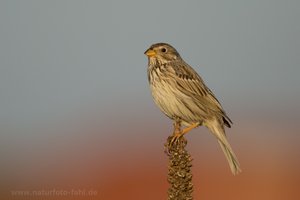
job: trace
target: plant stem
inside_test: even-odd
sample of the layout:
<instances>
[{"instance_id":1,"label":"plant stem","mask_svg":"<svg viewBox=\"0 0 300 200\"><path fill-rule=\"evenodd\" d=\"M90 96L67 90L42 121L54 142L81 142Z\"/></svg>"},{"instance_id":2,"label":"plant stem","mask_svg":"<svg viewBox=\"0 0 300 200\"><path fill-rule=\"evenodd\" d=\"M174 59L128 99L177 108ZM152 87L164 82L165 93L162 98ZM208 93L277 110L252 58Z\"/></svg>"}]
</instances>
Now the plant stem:
<instances>
[{"instance_id":1,"label":"plant stem","mask_svg":"<svg viewBox=\"0 0 300 200\"><path fill-rule=\"evenodd\" d=\"M191 156L185 148L187 144L187 140L183 136L179 138L176 142L172 143L172 138L174 137L173 135L168 137L167 142L165 145L166 149L166 153L169 157L168 172L168 180L170 187L168 190L168 200L193 200L192 193L193 192L192 175L191 171L192 163L191 165L192 160Z\"/></svg>"}]
</instances>

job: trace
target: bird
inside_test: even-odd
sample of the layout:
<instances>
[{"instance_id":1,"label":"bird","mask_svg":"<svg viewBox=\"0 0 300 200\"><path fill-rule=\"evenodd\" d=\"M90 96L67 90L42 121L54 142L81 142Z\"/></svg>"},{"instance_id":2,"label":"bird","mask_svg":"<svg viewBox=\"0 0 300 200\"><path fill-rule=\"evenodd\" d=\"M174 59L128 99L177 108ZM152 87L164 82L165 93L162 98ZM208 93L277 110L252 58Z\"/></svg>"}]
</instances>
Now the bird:
<instances>
[{"instance_id":1,"label":"bird","mask_svg":"<svg viewBox=\"0 0 300 200\"><path fill-rule=\"evenodd\" d=\"M227 160L233 175L239 174L241 170L239 162L227 139L224 126L230 128L232 123L231 119L227 115L218 100L209 88L205 84L203 80L193 68L184 61L176 49L168 43L157 43L150 46L144 53L148 58L148 63L147 72L150 89L154 101L163 113L173 121L177 130L179 124L184 126L183 130L174 132L174 136L175 140L181 137L193 129L199 126L206 126L212 134L216 137Z\"/></svg>"}]
</instances>

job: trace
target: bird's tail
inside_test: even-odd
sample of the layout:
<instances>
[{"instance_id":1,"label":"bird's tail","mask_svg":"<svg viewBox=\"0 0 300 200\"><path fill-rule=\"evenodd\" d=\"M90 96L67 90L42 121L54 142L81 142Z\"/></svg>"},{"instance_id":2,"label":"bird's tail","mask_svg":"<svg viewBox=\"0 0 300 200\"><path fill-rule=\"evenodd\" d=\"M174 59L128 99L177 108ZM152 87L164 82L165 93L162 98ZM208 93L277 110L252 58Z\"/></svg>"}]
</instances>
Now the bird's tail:
<instances>
[{"instance_id":1,"label":"bird's tail","mask_svg":"<svg viewBox=\"0 0 300 200\"><path fill-rule=\"evenodd\" d=\"M221 147L228 162L231 170L234 175L236 175L241 172L240 165L235 154L232 149L226 137L224 128L218 123L215 123L208 127L211 131L216 136Z\"/></svg>"}]
</instances>

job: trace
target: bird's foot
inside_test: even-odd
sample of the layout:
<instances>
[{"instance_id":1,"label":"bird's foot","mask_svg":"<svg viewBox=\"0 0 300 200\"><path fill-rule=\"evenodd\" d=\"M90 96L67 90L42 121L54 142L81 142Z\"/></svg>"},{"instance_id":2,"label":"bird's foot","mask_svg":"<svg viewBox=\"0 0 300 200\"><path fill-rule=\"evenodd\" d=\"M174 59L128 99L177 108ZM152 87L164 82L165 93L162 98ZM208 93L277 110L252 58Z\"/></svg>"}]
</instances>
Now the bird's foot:
<instances>
[{"instance_id":1,"label":"bird's foot","mask_svg":"<svg viewBox=\"0 0 300 200\"><path fill-rule=\"evenodd\" d=\"M186 140L183 136L182 132L177 132L175 133L171 136L168 138L168 145L167 147L169 151L173 149L173 150L176 149L181 148L181 146L185 146L186 144Z\"/></svg>"},{"instance_id":2,"label":"bird's foot","mask_svg":"<svg viewBox=\"0 0 300 200\"><path fill-rule=\"evenodd\" d=\"M174 122L174 128L173 135L169 136L167 140L167 142L165 146L166 148L165 152L169 155L173 152L179 149L183 146L185 146L187 142L185 138L182 136L186 133L181 130L181 123L180 119L176 119Z\"/></svg>"},{"instance_id":3,"label":"bird's foot","mask_svg":"<svg viewBox=\"0 0 300 200\"><path fill-rule=\"evenodd\" d=\"M172 138L169 144L170 146L177 145L180 139L183 135L181 132L176 132L172 137Z\"/></svg>"}]
</instances>

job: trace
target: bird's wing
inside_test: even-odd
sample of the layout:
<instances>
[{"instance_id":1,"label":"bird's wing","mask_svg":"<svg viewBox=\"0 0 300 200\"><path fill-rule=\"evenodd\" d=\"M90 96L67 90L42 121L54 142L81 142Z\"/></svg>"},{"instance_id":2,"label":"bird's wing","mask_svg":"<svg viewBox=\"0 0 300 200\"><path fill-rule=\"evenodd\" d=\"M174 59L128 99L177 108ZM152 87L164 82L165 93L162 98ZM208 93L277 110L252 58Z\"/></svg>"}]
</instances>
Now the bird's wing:
<instances>
[{"instance_id":1,"label":"bird's wing","mask_svg":"<svg viewBox=\"0 0 300 200\"><path fill-rule=\"evenodd\" d=\"M203 108L208 109L214 113L218 113L225 118L224 121L225 122L227 118L228 124L225 124L230 126L229 122L232 123L231 121L225 113L220 103L209 88L206 86L201 78L194 69L187 64L185 63L179 62L177 63L172 63L169 69L174 70L172 73L170 70L170 74L176 81L176 85L178 90L188 96L192 98Z\"/></svg>"}]
</instances>

